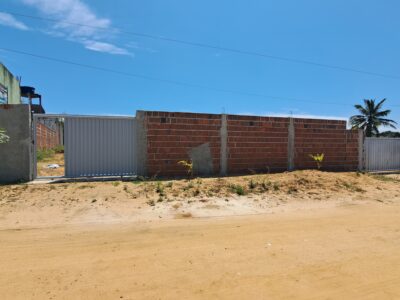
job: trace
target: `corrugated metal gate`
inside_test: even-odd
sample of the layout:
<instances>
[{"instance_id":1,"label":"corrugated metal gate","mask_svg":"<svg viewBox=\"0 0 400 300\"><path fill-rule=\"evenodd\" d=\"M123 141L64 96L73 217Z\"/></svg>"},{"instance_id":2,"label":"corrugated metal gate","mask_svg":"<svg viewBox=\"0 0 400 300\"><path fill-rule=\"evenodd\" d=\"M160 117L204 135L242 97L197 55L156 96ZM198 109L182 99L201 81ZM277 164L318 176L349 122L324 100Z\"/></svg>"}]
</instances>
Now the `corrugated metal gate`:
<instances>
[{"instance_id":1,"label":"corrugated metal gate","mask_svg":"<svg viewBox=\"0 0 400 300\"><path fill-rule=\"evenodd\" d=\"M400 138L365 138L365 169L368 171L389 171L400 170Z\"/></svg>"},{"instance_id":2,"label":"corrugated metal gate","mask_svg":"<svg viewBox=\"0 0 400 300\"><path fill-rule=\"evenodd\" d=\"M134 117L69 116L66 115L64 129L65 161L65 177L72 177L103 176L113 176L136 175L136 158L135 143L136 125Z\"/></svg>"}]
</instances>

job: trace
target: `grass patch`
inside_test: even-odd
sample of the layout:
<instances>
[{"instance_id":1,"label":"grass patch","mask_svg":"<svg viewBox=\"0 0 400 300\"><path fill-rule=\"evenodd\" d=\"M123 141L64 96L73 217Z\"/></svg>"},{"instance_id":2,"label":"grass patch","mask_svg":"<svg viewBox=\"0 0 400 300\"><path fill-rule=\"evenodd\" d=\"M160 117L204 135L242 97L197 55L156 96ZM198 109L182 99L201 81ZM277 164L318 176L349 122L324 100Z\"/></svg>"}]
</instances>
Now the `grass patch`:
<instances>
[{"instance_id":1,"label":"grass patch","mask_svg":"<svg viewBox=\"0 0 400 300\"><path fill-rule=\"evenodd\" d=\"M373 178L377 180L383 181L386 182L399 182L399 180L385 175L369 175Z\"/></svg>"},{"instance_id":2,"label":"grass patch","mask_svg":"<svg viewBox=\"0 0 400 300\"><path fill-rule=\"evenodd\" d=\"M37 161L43 161L50 158L54 157L55 153L56 152L52 149L38 149L37 152Z\"/></svg>"}]
</instances>

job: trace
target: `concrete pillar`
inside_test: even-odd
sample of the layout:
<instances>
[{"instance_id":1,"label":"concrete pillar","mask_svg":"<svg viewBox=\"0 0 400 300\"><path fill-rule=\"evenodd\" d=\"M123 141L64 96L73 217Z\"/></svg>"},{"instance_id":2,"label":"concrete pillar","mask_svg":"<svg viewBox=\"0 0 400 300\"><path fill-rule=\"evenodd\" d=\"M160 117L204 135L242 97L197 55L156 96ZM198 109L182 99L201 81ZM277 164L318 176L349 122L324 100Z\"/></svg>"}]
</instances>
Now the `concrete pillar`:
<instances>
[{"instance_id":1,"label":"concrete pillar","mask_svg":"<svg viewBox=\"0 0 400 300\"><path fill-rule=\"evenodd\" d=\"M295 145L295 133L294 120L293 118L289 118L288 135L288 164L287 162L288 167L288 171L290 171L294 170L295 166L294 164L295 148L294 143Z\"/></svg>"},{"instance_id":2,"label":"concrete pillar","mask_svg":"<svg viewBox=\"0 0 400 300\"><path fill-rule=\"evenodd\" d=\"M359 129L358 132L358 171L364 171L365 169L365 144L364 146L365 139L365 135L363 130Z\"/></svg>"},{"instance_id":3,"label":"concrete pillar","mask_svg":"<svg viewBox=\"0 0 400 300\"><path fill-rule=\"evenodd\" d=\"M142 176L147 176L147 130L145 112L143 111L137 111L136 114L136 157L137 175Z\"/></svg>"},{"instance_id":4,"label":"concrete pillar","mask_svg":"<svg viewBox=\"0 0 400 300\"><path fill-rule=\"evenodd\" d=\"M220 157L220 175L223 176L227 175L227 170L228 150L227 146L228 138L227 119L227 115L225 114L221 114L221 120L220 137L221 141L220 152L221 150Z\"/></svg>"},{"instance_id":5,"label":"concrete pillar","mask_svg":"<svg viewBox=\"0 0 400 300\"><path fill-rule=\"evenodd\" d=\"M31 123L31 111L29 105L16 104L14 105L0 105L0 128L4 128L10 139L7 143L0 144L0 183L8 183L29 181L33 179L33 162L33 144Z\"/></svg>"}]
</instances>

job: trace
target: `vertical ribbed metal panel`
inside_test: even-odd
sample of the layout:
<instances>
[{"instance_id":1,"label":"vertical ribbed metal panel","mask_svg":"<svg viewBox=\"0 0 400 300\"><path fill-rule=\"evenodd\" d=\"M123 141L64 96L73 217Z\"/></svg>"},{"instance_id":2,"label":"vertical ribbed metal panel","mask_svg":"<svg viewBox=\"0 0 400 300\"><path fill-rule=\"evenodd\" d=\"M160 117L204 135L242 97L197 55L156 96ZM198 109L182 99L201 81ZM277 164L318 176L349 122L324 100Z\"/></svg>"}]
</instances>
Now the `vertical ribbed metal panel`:
<instances>
[{"instance_id":1,"label":"vertical ribbed metal panel","mask_svg":"<svg viewBox=\"0 0 400 300\"><path fill-rule=\"evenodd\" d=\"M365 155L366 171L385 171L400 170L400 138L365 138Z\"/></svg>"},{"instance_id":2,"label":"vertical ribbed metal panel","mask_svg":"<svg viewBox=\"0 0 400 300\"><path fill-rule=\"evenodd\" d=\"M136 157L135 144L136 124L134 118L88 117L65 117L64 139L65 143L65 177L111 176L136 175Z\"/></svg>"}]
</instances>

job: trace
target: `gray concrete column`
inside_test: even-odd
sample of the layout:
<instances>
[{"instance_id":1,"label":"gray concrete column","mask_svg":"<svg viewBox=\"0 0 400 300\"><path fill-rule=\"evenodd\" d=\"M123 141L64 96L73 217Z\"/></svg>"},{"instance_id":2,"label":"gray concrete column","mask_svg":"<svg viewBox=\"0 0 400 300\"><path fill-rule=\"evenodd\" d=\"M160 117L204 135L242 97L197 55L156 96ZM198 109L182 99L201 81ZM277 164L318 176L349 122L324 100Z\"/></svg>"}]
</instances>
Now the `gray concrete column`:
<instances>
[{"instance_id":1,"label":"gray concrete column","mask_svg":"<svg viewBox=\"0 0 400 300\"><path fill-rule=\"evenodd\" d=\"M365 134L363 130L359 128L358 133L358 171L364 171L365 169L365 148L364 144L365 140Z\"/></svg>"},{"instance_id":2,"label":"gray concrete column","mask_svg":"<svg viewBox=\"0 0 400 300\"><path fill-rule=\"evenodd\" d=\"M16 104L14 105L0 105L0 128L4 128L10 139L7 143L0 144L0 183L8 183L28 181L33 180L33 149L31 121L31 111L29 105Z\"/></svg>"},{"instance_id":3,"label":"gray concrete column","mask_svg":"<svg viewBox=\"0 0 400 300\"><path fill-rule=\"evenodd\" d=\"M295 133L294 120L293 118L289 118L288 135L288 171L290 171L294 170L295 166L294 164L295 148Z\"/></svg>"},{"instance_id":4,"label":"gray concrete column","mask_svg":"<svg viewBox=\"0 0 400 300\"><path fill-rule=\"evenodd\" d=\"M137 111L136 114L136 157L137 175L142 176L147 176L147 130L145 112L143 111Z\"/></svg>"},{"instance_id":5,"label":"gray concrete column","mask_svg":"<svg viewBox=\"0 0 400 300\"><path fill-rule=\"evenodd\" d=\"M227 175L227 169L228 153L228 149L227 145L228 139L227 118L227 114L221 114L221 121L220 136L221 140L220 153L220 175L223 176Z\"/></svg>"}]
</instances>

